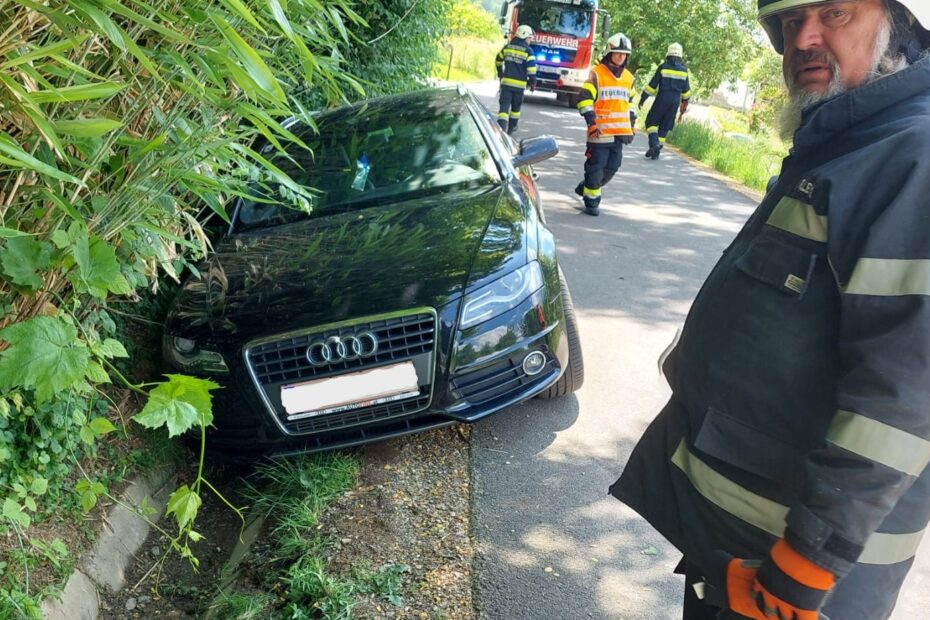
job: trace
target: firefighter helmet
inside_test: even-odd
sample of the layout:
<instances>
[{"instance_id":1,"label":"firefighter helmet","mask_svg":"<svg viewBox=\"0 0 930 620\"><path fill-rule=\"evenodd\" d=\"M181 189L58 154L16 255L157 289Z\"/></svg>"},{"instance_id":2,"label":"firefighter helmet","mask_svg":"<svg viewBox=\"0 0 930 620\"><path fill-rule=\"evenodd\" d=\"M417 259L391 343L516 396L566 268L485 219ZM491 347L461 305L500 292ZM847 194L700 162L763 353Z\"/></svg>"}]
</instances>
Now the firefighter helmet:
<instances>
[{"instance_id":1,"label":"firefighter helmet","mask_svg":"<svg viewBox=\"0 0 930 620\"><path fill-rule=\"evenodd\" d=\"M767 33L772 44L776 51L781 54L784 52L784 42L779 14L785 11L798 8L834 2L839 0L758 0L758 18ZM918 26L925 30L930 30L930 3L925 0L896 0L892 1L903 8L907 14L908 23L912 27Z\"/></svg>"},{"instance_id":2,"label":"firefighter helmet","mask_svg":"<svg viewBox=\"0 0 930 620\"><path fill-rule=\"evenodd\" d=\"M535 33L532 27L524 24L519 26L516 30L516 37L522 39L528 39L534 37Z\"/></svg>"},{"instance_id":3,"label":"firefighter helmet","mask_svg":"<svg viewBox=\"0 0 930 620\"><path fill-rule=\"evenodd\" d=\"M667 51L667 56L675 56L681 58L683 55L683 48L681 44L676 42L669 45Z\"/></svg>"},{"instance_id":4,"label":"firefighter helmet","mask_svg":"<svg viewBox=\"0 0 930 620\"><path fill-rule=\"evenodd\" d=\"M607 42L608 47L606 53L608 54L617 52L621 53L630 54L632 51L632 45L630 40L624 33L617 33L610 37Z\"/></svg>"}]
</instances>

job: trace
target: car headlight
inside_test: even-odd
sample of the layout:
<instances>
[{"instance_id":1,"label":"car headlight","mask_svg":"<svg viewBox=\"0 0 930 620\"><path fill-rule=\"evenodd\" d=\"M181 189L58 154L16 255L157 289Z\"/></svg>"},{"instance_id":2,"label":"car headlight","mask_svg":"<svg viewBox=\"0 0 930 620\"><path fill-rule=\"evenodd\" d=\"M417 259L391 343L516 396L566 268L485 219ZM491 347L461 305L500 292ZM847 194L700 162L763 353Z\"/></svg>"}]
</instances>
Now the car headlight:
<instances>
[{"instance_id":1,"label":"car headlight","mask_svg":"<svg viewBox=\"0 0 930 620\"><path fill-rule=\"evenodd\" d=\"M166 358L176 366L189 372L212 374L224 374L230 371L221 353L202 349L196 341L190 339L165 334L163 344L163 348Z\"/></svg>"},{"instance_id":2,"label":"car headlight","mask_svg":"<svg viewBox=\"0 0 930 620\"><path fill-rule=\"evenodd\" d=\"M533 293L543 286L543 276L540 264L535 260L526 265L465 296L464 306L460 323L460 328L466 328L490 319L512 309Z\"/></svg>"}]
</instances>

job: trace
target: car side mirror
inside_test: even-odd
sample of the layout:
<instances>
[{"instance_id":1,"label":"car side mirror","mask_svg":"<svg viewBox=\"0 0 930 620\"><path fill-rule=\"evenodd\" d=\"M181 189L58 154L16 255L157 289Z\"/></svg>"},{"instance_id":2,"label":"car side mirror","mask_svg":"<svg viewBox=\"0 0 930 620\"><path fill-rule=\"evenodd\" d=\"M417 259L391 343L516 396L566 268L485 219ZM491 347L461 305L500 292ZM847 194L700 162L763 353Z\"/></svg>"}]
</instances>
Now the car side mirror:
<instances>
[{"instance_id":1,"label":"car side mirror","mask_svg":"<svg viewBox=\"0 0 930 620\"><path fill-rule=\"evenodd\" d=\"M520 141L520 147L519 154L513 157L512 164L516 168L532 165L541 162L558 154L559 148L557 141L551 136L546 135L527 139Z\"/></svg>"}]
</instances>

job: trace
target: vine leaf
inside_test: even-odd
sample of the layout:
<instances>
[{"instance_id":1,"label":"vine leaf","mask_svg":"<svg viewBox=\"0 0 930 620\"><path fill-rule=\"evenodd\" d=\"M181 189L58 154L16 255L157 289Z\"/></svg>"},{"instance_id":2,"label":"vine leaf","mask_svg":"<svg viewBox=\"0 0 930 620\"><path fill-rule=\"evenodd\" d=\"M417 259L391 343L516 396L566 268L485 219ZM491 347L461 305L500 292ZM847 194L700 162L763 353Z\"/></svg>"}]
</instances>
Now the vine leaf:
<instances>
[{"instance_id":1,"label":"vine leaf","mask_svg":"<svg viewBox=\"0 0 930 620\"><path fill-rule=\"evenodd\" d=\"M84 391L89 387L84 379L88 366L90 352L84 342L78 339L77 329L72 325L59 317L39 316L0 330L0 338L10 345L0 355L0 388L9 389L16 387L34 388L37 402L45 402L59 392L73 389Z\"/></svg>"},{"instance_id":2,"label":"vine leaf","mask_svg":"<svg viewBox=\"0 0 930 620\"><path fill-rule=\"evenodd\" d=\"M27 236L8 239L0 252L0 264L2 264L3 272L14 284L27 287L32 290L40 290L44 283L39 273L49 268L51 264L51 248L49 244L37 241Z\"/></svg>"},{"instance_id":3,"label":"vine leaf","mask_svg":"<svg viewBox=\"0 0 930 620\"><path fill-rule=\"evenodd\" d=\"M2 511L2 516L16 523L24 529L28 528L31 523L31 519L30 517L17 502L10 498L6 498L3 504Z\"/></svg>"},{"instance_id":4,"label":"vine leaf","mask_svg":"<svg viewBox=\"0 0 930 620\"><path fill-rule=\"evenodd\" d=\"M192 490L185 484L174 491L168 499L166 514L174 514L180 529L183 529L194 521L202 501L199 495Z\"/></svg>"},{"instance_id":5,"label":"vine leaf","mask_svg":"<svg viewBox=\"0 0 930 620\"><path fill-rule=\"evenodd\" d=\"M100 299L105 299L109 291L115 294L128 294L133 290L119 269L119 263L113 248L98 236L90 239L83 235L77 234L73 240L72 248L74 259L77 265L77 270L70 275L69 279L76 288L87 292Z\"/></svg>"},{"instance_id":6,"label":"vine leaf","mask_svg":"<svg viewBox=\"0 0 930 620\"><path fill-rule=\"evenodd\" d=\"M171 437L178 435L198 425L209 426L212 422L212 397L210 391L219 387L216 383L208 380L182 375L166 375L169 380L159 385L150 391L148 401L142 411L132 418L138 423L147 428L167 427Z\"/></svg>"}]
</instances>

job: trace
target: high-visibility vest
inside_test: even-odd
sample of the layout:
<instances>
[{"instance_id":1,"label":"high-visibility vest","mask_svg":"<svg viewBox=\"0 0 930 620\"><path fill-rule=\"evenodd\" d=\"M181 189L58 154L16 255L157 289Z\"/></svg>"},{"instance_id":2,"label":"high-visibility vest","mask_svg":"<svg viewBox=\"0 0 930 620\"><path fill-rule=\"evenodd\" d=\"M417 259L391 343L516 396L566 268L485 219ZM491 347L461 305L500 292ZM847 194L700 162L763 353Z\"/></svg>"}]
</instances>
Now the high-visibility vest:
<instances>
[{"instance_id":1,"label":"high-visibility vest","mask_svg":"<svg viewBox=\"0 0 930 620\"><path fill-rule=\"evenodd\" d=\"M594 103L594 110L596 118L596 124L601 133L599 139L587 141L598 143L613 143L616 136L634 134L630 119L630 111L634 77L632 73L625 69L621 73L620 77L616 77L604 64L598 64L594 69L597 79L597 97Z\"/></svg>"}]
</instances>

